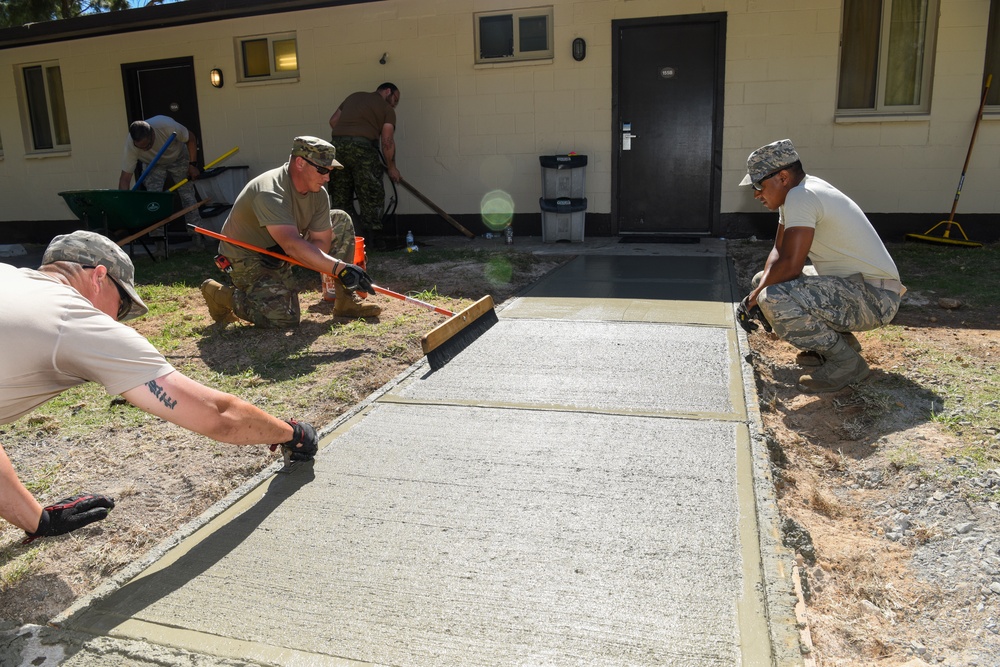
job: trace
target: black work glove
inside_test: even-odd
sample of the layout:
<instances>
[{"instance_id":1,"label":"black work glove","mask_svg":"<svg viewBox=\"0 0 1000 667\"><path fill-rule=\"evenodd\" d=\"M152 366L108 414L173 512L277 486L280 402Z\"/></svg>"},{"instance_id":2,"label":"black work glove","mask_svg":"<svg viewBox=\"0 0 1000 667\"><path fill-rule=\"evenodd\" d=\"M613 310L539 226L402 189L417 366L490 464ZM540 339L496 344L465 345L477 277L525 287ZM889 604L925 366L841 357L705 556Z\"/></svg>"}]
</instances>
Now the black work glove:
<instances>
[{"instance_id":1,"label":"black work glove","mask_svg":"<svg viewBox=\"0 0 1000 667\"><path fill-rule=\"evenodd\" d=\"M291 461L307 461L313 459L318 450L318 438L316 430L308 423L292 419L284 421L293 427L293 436L289 441L270 445L270 451L275 451L279 446L289 453Z\"/></svg>"},{"instance_id":2,"label":"black work glove","mask_svg":"<svg viewBox=\"0 0 1000 667\"><path fill-rule=\"evenodd\" d=\"M112 498L97 494L81 494L61 500L54 504L44 508L38 527L34 533L28 533L22 544L27 544L38 538L61 535L76 530L89 524L106 518L110 509L114 508L115 504Z\"/></svg>"},{"instance_id":3,"label":"black work glove","mask_svg":"<svg viewBox=\"0 0 1000 667\"><path fill-rule=\"evenodd\" d=\"M773 329L758 304L751 308L747 309L747 297L739 305L737 311L737 320L741 327L748 333L755 331L758 327L758 321L762 324L766 332L770 333Z\"/></svg>"},{"instance_id":4,"label":"black work glove","mask_svg":"<svg viewBox=\"0 0 1000 667\"><path fill-rule=\"evenodd\" d=\"M370 276L362 269L358 265L347 264L337 275L345 288L351 291L360 290L371 293L375 291Z\"/></svg>"}]
</instances>

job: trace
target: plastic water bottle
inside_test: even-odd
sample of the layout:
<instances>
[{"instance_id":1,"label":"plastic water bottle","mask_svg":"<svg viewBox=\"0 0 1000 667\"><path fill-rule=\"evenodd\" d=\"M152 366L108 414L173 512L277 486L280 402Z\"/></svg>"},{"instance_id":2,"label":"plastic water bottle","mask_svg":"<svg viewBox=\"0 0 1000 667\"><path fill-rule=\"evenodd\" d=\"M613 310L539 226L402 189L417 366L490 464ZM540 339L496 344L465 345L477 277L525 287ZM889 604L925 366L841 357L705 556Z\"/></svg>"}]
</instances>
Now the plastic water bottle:
<instances>
[{"instance_id":1,"label":"plastic water bottle","mask_svg":"<svg viewBox=\"0 0 1000 667\"><path fill-rule=\"evenodd\" d=\"M505 234L505 245L512 245L513 241L513 233L512 224L508 224L505 229L504 236Z\"/></svg>"},{"instance_id":2,"label":"plastic water bottle","mask_svg":"<svg viewBox=\"0 0 1000 667\"><path fill-rule=\"evenodd\" d=\"M407 248L412 248L415 243L414 237L412 231L408 231L406 235L405 240Z\"/></svg>"}]
</instances>

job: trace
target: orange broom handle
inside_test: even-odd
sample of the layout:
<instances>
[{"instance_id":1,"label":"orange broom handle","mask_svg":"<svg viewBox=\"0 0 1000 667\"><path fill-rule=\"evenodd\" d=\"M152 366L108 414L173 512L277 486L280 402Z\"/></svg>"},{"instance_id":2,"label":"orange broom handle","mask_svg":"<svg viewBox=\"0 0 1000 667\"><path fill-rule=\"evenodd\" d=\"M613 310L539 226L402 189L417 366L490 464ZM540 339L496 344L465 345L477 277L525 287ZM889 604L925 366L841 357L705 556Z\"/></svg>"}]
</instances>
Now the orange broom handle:
<instances>
[{"instance_id":1,"label":"orange broom handle","mask_svg":"<svg viewBox=\"0 0 1000 667\"><path fill-rule=\"evenodd\" d=\"M245 242L239 241L219 233L193 225L189 224L188 227L200 234L250 250L273 257L304 268L316 270L289 256L262 248ZM455 313L420 300L374 285L375 292L416 305L448 317L453 317ZM336 277L332 272L319 271L322 273Z\"/></svg>"}]
</instances>

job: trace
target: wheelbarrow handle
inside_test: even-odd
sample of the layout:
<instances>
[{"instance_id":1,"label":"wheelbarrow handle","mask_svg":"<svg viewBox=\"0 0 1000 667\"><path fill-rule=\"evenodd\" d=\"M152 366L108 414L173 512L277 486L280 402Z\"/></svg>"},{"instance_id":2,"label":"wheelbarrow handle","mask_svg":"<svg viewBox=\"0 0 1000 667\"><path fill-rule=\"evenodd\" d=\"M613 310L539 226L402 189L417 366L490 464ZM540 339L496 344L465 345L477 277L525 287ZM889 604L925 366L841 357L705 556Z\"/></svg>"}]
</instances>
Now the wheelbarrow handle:
<instances>
[{"instance_id":1,"label":"wheelbarrow handle","mask_svg":"<svg viewBox=\"0 0 1000 667\"><path fill-rule=\"evenodd\" d=\"M173 132L137 180L135 184L132 188L132 191L136 191L156 164L164 152L176 137L176 132Z\"/></svg>"}]
</instances>

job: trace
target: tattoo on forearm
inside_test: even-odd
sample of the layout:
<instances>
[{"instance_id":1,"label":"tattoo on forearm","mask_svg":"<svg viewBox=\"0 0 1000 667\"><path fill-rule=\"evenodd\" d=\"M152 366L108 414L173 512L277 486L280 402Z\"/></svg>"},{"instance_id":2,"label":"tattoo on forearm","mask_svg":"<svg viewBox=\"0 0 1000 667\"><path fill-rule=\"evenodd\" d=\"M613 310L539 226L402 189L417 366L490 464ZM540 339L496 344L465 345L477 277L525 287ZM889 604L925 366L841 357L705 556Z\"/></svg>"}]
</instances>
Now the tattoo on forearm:
<instances>
[{"instance_id":1,"label":"tattoo on forearm","mask_svg":"<svg viewBox=\"0 0 1000 667\"><path fill-rule=\"evenodd\" d=\"M157 397L160 402L170 409L176 408L177 399L172 399L167 393L163 387L162 387L154 380L146 383L147 386L152 394Z\"/></svg>"}]
</instances>

